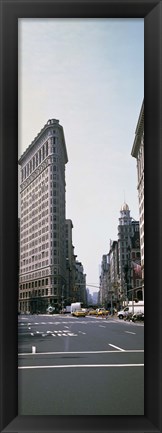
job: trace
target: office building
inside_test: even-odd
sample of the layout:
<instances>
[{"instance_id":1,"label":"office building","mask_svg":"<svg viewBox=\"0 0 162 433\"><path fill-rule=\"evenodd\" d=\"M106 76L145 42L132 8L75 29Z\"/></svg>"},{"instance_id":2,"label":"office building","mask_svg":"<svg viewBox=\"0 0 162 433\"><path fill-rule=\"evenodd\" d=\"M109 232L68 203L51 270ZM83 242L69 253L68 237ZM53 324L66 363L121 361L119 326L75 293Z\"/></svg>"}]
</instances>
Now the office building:
<instances>
[{"instance_id":1,"label":"office building","mask_svg":"<svg viewBox=\"0 0 162 433\"><path fill-rule=\"evenodd\" d=\"M65 231L65 166L68 160L63 128L56 119L50 119L45 125L19 159L19 163L21 170L20 198L21 202L20 229L20 259L19 282L19 310L32 313L37 312L45 312L47 307L51 305L55 307L56 311L61 308L62 297L62 293L66 285L66 254Z\"/></svg>"},{"instance_id":2,"label":"office building","mask_svg":"<svg viewBox=\"0 0 162 433\"><path fill-rule=\"evenodd\" d=\"M132 287L131 286L131 258L132 238L136 232L140 233L139 232L139 221L134 221L132 217L130 216L130 212L128 204L124 203L120 211L120 215L118 229L118 246L119 280L119 295L121 300L126 301L132 296L131 291Z\"/></svg>"},{"instance_id":3,"label":"office building","mask_svg":"<svg viewBox=\"0 0 162 433\"><path fill-rule=\"evenodd\" d=\"M100 278L100 282L99 297L99 301L101 305L107 306L108 300L108 295L111 288L110 283L110 259L109 254L104 254L102 257L101 267Z\"/></svg>"},{"instance_id":4,"label":"office building","mask_svg":"<svg viewBox=\"0 0 162 433\"><path fill-rule=\"evenodd\" d=\"M135 159L136 157L137 165L137 185L139 205L139 215L140 233L140 237L141 259L142 281L142 285L143 299L144 301L144 101L143 101L135 133L135 137L132 149L131 154Z\"/></svg>"}]
</instances>

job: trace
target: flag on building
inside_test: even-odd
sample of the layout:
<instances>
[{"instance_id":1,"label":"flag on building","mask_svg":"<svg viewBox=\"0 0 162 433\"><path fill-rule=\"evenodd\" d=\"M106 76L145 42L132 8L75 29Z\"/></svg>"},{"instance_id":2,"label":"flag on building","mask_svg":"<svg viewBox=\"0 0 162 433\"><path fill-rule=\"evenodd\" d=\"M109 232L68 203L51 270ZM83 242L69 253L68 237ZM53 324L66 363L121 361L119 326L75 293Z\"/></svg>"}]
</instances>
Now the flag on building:
<instances>
[{"instance_id":1,"label":"flag on building","mask_svg":"<svg viewBox=\"0 0 162 433\"><path fill-rule=\"evenodd\" d=\"M132 264L133 270L136 276L141 277L142 275L140 260L137 259L135 263L135 261L132 261Z\"/></svg>"}]
</instances>

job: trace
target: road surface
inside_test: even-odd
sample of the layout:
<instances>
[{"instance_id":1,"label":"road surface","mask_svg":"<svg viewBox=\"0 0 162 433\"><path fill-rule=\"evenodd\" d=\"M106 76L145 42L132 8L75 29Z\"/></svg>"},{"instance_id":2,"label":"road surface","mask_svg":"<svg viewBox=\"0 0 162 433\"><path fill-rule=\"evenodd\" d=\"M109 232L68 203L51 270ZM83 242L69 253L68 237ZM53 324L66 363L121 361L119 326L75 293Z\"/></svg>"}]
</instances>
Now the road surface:
<instances>
[{"instance_id":1,"label":"road surface","mask_svg":"<svg viewBox=\"0 0 162 433\"><path fill-rule=\"evenodd\" d=\"M19 383L19 415L144 415L144 325L140 324L122 321L117 318L103 318L87 316L81 318L71 317L71 315L35 315L29 316L21 315L19 319L18 379Z\"/></svg>"}]
</instances>

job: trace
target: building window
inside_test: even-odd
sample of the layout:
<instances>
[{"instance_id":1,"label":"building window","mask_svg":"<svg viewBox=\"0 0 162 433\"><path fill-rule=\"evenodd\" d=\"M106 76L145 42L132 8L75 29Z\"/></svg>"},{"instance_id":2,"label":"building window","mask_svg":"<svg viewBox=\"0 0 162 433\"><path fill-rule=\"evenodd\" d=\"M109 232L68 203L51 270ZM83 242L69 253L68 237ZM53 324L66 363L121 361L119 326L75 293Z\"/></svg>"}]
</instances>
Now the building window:
<instances>
[{"instance_id":1,"label":"building window","mask_svg":"<svg viewBox=\"0 0 162 433\"><path fill-rule=\"evenodd\" d=\"M48 141L46 144L46 158L48 155Z\"/></svg>"},{"instance_id":2,"label":"building window","mask_svg":"<svg viewBox=\"0 0 162 433\"><path fill-rule=\"evenodd\" d=\"M36 157L36 168L38 165L38 154L37 152L35 159Z\"/></svg>"},{"instance_id":3,"label":"building window","mask_svg":"<svg viewBox=\"0 0 162 433\"><path fill-rule=\"evenodd\" d=\"M39 163L41 163L41 150L39 150Z\"/></svg>"}]
</instances>

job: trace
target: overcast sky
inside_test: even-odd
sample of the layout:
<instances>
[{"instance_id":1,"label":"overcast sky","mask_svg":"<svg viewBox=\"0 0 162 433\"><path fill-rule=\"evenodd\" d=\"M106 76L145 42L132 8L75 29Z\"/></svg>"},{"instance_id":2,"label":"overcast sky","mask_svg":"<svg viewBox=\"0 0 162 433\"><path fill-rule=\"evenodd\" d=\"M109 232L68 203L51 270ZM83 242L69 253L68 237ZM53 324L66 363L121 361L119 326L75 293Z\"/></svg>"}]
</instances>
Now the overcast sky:
<instances>
[{"instance_id":1,"label":"overcast sky","mask_svg":"<svg viewBox=\"0 0 162 433\"><path fill-rule=\"evenodd\" d=\"M131 155L136 127L144 95L144 19L54 19L19 19L19 157L50 118L58 119L64 130L68 159L66 166L66 217L73 221L73 243L78 260L82 262L87 278L87 285L99 286L99 272L102 256L109 252L110 239L117 240L118 219L120 215L120 209L125 199L128 204L133 218L139 220L136 161ZM95 287L89 289L96 291Z\"/></svg>"}]
</instances>

